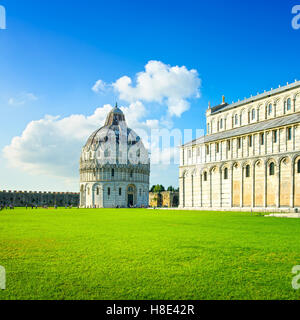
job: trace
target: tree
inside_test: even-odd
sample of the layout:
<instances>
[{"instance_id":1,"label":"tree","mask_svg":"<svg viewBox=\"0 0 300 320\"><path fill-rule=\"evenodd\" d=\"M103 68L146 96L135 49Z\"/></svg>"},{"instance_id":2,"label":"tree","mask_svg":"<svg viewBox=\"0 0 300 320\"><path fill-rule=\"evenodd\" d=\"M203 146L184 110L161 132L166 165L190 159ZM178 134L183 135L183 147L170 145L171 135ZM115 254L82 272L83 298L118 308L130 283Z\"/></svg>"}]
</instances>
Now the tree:
<instances>
[{"instance_id":1,"label":"tree","mask_svg":"<svg viewBox=\"0 0 300 320\"><path fill-rule=\"evenodd\" d=\"M173 186L169 186L167 190L167 191L174 192L175 190Z\"/></svg>"},{"instance_id":2,"label":"tree","mask_svg":"<svg viewBox=\"0 0 300 320\"><path fill-rule=\"evenodd\" d=\"M156 185L154 188L153 192L156 193L160 193L164 191L165 191L165 190L164 186L160 185Z\"/></svg>"},{"instance_id":3,"label":"tree","mask_svg":"<svg viewBox=\"0 0 300 320\"><path fill-rule=\"evenodd\" d=\"M153 193L155 188L155 185L153 185L150 190L151 193Z\"/></svg>"}]
</instances>

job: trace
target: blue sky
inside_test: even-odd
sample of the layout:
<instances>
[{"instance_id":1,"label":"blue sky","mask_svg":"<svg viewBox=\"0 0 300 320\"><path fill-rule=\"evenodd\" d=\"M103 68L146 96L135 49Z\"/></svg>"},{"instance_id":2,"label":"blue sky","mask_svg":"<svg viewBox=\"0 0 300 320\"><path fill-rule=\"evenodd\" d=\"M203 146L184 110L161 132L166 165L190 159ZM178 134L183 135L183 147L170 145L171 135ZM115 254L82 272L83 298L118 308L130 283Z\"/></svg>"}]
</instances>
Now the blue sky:
<instances>
[{"instance_id":1,"label":"blue sky","mask_svg":"<svg viewBox=\"0 0 300 320\"><path fill-rule=\"evenodd\" d=\"M73 144L64 135L66 149L56 147L54 142L49 146L53 151L52 156L39 150L40 143L46 147L50 139L47 135L48 122L46 115L68 119L73 114L89 117L106 104L114 104L117 99L126 108L134 101L120 99L120 93L113 90L97 93L91 89L98 79L110 84L125 76L134 80L138 72L143 72L148 62L154 60L173 67L185 67L187 71L196 70L201 81L200 98L193 94L186 98L191 108L178 116L169 117L174 128L205 128L205 112L208 102L219 104L224 93L228 103L300 78L299 54L300 50L300 32L291 27L292 7L300 2L287 0L277 1L226 1L132 0L88 1L54 0L0 0L0 5L5 6L7 13L7 30L0 30L0 108L1 114L0 137L0 189L78 191L77 174L73 169L62 175L64 152L67 166L70 157L68 147L77 146L83 135ZM174 164L162 170L154 167L150 183L178 185L178 168ZM154 101L142 101L146 111L145 116L134 120L142 122L148 119L156 119L160 122L166 117L167 107L165 101L161 103ZM19 146L12 146L13 137L21 137L26 128L32 140L18 142ZM11 158L4 157L3 148L11 146L6 153L11 152ZM31 155L25 153L29 142ZM37 128L40 128L41 136L36 136ZM69 129L71 139L75 132ZM58 127L51 124L51 131ZM50 131L49 136L57 133ZM60 159L55 158L60 153ZM28 127L33 120L33 125Z\"/></svg>"}]
</instances>

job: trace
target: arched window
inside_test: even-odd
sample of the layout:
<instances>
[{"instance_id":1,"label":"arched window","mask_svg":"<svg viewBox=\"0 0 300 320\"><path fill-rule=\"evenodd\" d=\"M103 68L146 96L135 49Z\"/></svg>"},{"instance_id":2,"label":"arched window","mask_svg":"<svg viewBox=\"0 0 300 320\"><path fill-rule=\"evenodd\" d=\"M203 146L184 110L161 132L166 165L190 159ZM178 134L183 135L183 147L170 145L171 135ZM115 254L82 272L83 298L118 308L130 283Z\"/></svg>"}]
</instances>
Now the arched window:
<instances>
[{"instance_id":1,"label":"arched window","mask_svg":"<svg viewBox=\"0 0 300 320\"><path fill-rule=\"evenodd\" d=\"M130 178L133 178L133 171L130 171Z\"/></svg>"},{"instance_id":2,"label":"arched window","mask_svg":"<svg viewBox=\"0 0 300 320\"><path fill-rule=\"evenodd\" d=\"M255 115L256 117L255 110L255 109L252 109L252 120L255 120Z\"/></svg>"},{"instance_id":3,"label":"arched window","mask_svg":"<svg viewBox=\"0 0 300 320\"><path fill-rule=\"evenodd\" d=\"M227 140L227 148L229 152L231 149L231 141L229 140Z\"/></svg>"},{"instance_id":4,"label":"arched window","mask_svg":"<svg viewBox=\"0 0 300 320\"><path fill-rule=\"evenodd\" d=\"M251 135L249 136L248 137L248 143L249 147L252 147L253 143L252 135Z\"/></svg>"},{"instance_id":5,"label":"arched window","mask_svg":"<svg viewBox=\"0 0 300 320\"><path fill-rule=\"evenodd\" d=\"M268 115L271 115L273 111L273 105L271 104L269 104L268 109Z\"/></svg>"},{"instance_id":6,"label":"arched window","mask_svg":"<svg viewBox=\"0 0 300 320\"><path fill-rule=\"evenodd\" d=\"M207 131L209 135L210 133L210 124L207 124Z\"/></svg>"},{"instance_id":7,"label":"arched window","mask_svg":"<svg viewBox=\"0 0 300 320\"><path fill-rule=\"evenodd\" d=\"M287 129L287 140L290 140L288 141L292 140L292 128L290 127L288 128Z\"/></svg>"},{"instance_id":8,"label":"arched window","mask_svg":"<svg viewBox=\"0 0 300 320\"><path fill-rule=\"evenodd\" d=\"M228 178L228 168L225 168L224 171L224 180L227 180Z\"/></svg>"},{"instance_id":9,"label":"arched window","mask_svg":"<svg viewBox=\"0 0 300 320\"><path fill-rule=\"evenodd\" d=\"M113 168L111 173L112 175L113 178L115 175L115 170Z\"/></svg>"},{"instance_id":10,"label":"arched window","mask_svg":"<svg viewBox=\"0 0 300 320\"><path fill-rule=\"evenodd\" d=\"M300 173L300 158L297 163L297 173Z\"/></svg>"},{"instance_id":11,"label":"arched window","mask_svg":"<svg viewBox=\"0 0 300 320\"><path fill-rule=\"evenodd\" d=\"M238 138L237 141L237 145L238 149L241 149L241 138Z\"/></svg>"},{"instance_id":12,"label":"arched window","mask_svg":"<svg viewBox=\"0 0 300 320\"><path fill-rule=\"evenodd\" d=\"M207 172L204 172L204 181L207 181Z\"/></svg>"},{"instance_id":13,"label":"arched window","mask_svg":"<svg viewBox=\"0 0 300 320\"><path fill-rule=\"evenodd\" d=\"M269 168L269 175L272 176L275 174L275 165L272 161L272 163L270 163Z\"/></svg>"},{"instance_id":14,"label":"arched window","mask_svg":"<svg viewBox=\"0 0 300 320\"><path fill-rule=\"evenodd\" d=\"M221 119L220 122L220 129L223 129L223 119Z\"/></svg>"},{"instance_id":15,"label":"arched window","mask_svg":"<svg viewBox=\"0 0 300 320\"><path fill-rule=\"evenodd\" d=\"M246 178L249 178L250 176L250 165L247 165L246 168Z\"/></svg>"},{"instance_id":16,"label":"arched window","mask_svg":"<svg viewBox=\"0 0 300 320\"><path fill-rule=\"evenodd\" d=\"M238 115L236 113L235 118L235 125L238 125Z\"/></svg>"},{"instance_id":17,"label":"arched window","mask_svg":"<svg viewBox=\"0 0 300 320\"><path fill-rule=\"evenodd\" d=\"M209 147L210 146L206 145L206 154L209 155Z\"/></svg>"},{"instance_id":18,"label":"arched window","mask_svg":"<svg viewBox=\"0 0 300 320\"><path fill-rule=\"evenodd\" d=\"M110 196L111 192L111 190L109 186L108 188L108 196Z\"/></svg>"},{"instance_id":19,"label":"arched window","mask_svg":"<svg viewBox=\"0 0 300 320\"><path fill-rule=\"evenodd\" d=\"M291 109L291 101L290 97L287 101L287 111L290 111Z\"/></svg>"},{"instance_id":20,"label":"arched window","mask_svg":"<svg viewBox=\"0 0 300 320\"><path fill-rule=\"evenodd\" d=\"M119 196L123 195L122 194L122 188L119 188Z\"/></svg>"},{"instance_id":21,"label":"arched window","mask_svg":"<svg viewBox=\"0 0 300 320\"><path fill-rule=\"evenodd\" d=\"M97 187L96 192L97 195L99 195L99 187Z\"/></svg>"},{"instance_id":22,"label":"arched window","mask_svg":"<svg viewBox=\"0 0 300 320\"><path fill-rule=\"evenodd\" d=\"M216 143L216 152L219 153L219 143Z\"/></svg>"},{"instance_id":23,"label":"arched window","mask_svg":"<svg viewBox=\"0 0 300 320\"><path fill-rule=\"evenodd\" d=\"M273 142L276 143L277 143L277 130L273 130Z\"/></svg>"}]
</instances>

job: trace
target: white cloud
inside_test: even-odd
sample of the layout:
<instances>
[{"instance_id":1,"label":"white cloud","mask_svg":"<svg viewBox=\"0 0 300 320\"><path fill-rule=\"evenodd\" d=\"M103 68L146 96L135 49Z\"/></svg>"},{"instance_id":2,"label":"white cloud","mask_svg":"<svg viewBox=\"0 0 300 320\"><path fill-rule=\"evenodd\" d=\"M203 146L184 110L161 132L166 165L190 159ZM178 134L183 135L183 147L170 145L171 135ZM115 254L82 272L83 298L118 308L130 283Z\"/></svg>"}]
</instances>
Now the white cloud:
<instances>
[{"instance_id":1,"label":"white cloud","mask_svg":"<svg viewBox=\"0 0 300 320\"><path fill-rule=\"evenodd\" d=\"M112 84L115 90L118 92L120 99L131 103L136 101L155 102L168 107L168 112L170 116L175 116L179 117L191 107L188 99L195 97L200 98L200 91L201 81L196 70L189 70L184 66L180 67L176 66L172 67L159 61L149 61L145 67L145 71L138 73L136 77L136 86L133 85L132 79L127 76L122 77Z\"/></svg>"},{"instance_id":2,"label":"white cloud","mask_svg":"<svg viewBox=\"0 0 300 320\"><path fill-rule=\"evenodd\" d=\"M63 118L46 115L43 119L30 122L21 135L13 138L10 144L3 149L3 154L6 159L9 166L14 168L18 168L28 173L37 175L42 174L46 174L52 176L62 177L70 179L78 176L78 166L81 149L91 134L103 125L107 115L112 108L110 104L96 109L92 115L86 116L78 114ZM121 107L125 114L128 126L135 129L138 132L145 133L148 129L157 124L155 120L141 120L146 113L143 105L140 101L127 107Z\"/></svg>"},{"instance_id":3,"label":"white cloud","mask_svg":"<svg viewBox=\"0 0 300 320\"><path fill-rule=\"evenodd\" d=\"M92 88L92 90L96 93L104 93L109 87L109 85L104 82L105 81L100 80L96 81L96 82Z\"/></svg>"},{"instance_id":4,"label":"white cloud","mask_svg":"<svg viewBox=\"0 0 300 320\"><path fill-rule=\"evenodd\" d=\"M130 103L128 107L121 107L125 115L128 126L136 130L143 140L147 149L157 148L155 154L152 154L153 160L164 163L168 157L174 158L178 157L178 150L171 146L162 151L146 138L150 129L166 128L171 126L171 116L180 117L182 113L189 109L190 105L189 98L201 96L199 90L201 83L196 70L189 70L185 67L172 67L157 61L150 61L146 66L144 71L137 74L136 85L132 86L132 80L126 76L119 79L110 86L101 80L96 82L92 90L98 93L113 88L118 92L120 99ZM71 115L64 118L57 116L46 116L39 120L30 122L21 135L13 138L10 144L3 149L3 154L9 166L13 168L17 168L29 174L40 175L62 178L77 185L79 175L78 168L80 153L83 146L92 132L99 128L103 125L107 115L111 109L112 105L106 105L96 109L93 114L88 116L80 114ZM24 93L18 97L9 99L10 105L22 105L29 101L34 101L38 98L30 93ZM156 103L165 107L163 112L155 118L151 118L154 109L146 103ZM164 170L161 165L157 165L157 170Z\"/></svg>"},{"instance_id":5,"label":"white cloud","mask_svg":"<svg viewBox=\"0 0 300 320\"><path fill-rule=\"evenodd\" d=\"M26 104L27 102L36 101L39 99L32 93L28 93L24 92L14 97L10 98L8 102L10 106L18 106Z\"/></svg>"}]
</instances>

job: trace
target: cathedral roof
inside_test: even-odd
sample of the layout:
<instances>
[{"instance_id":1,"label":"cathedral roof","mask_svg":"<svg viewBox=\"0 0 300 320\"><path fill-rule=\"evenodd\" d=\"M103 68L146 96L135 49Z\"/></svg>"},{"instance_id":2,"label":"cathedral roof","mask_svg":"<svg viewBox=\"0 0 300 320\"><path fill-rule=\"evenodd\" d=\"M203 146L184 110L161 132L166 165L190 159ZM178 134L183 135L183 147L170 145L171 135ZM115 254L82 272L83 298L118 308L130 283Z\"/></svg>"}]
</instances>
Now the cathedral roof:
<instances>
[{"instance_id":1,"label":"cathedral roof","mask_svg":"<svg viewBox=\"0 0 300 320\"><path fill-rule=\"evenodd\" d=\"M297 113L289 115L280 117L264 121L248 125L245 125L241 127L232 129L227 131L224 131L217 133L201 137L188 143L184 144L184 146L203 143L209 143L220 140L224 140L226 139L249 134L266 130L269 130L283 126L299 123L300 119L300 113Z\"/></svg>"},{"instance_id":2,"label":"cathedral roof","mask_svg":"<svg viewBox=\"0 0 300 320\"><path fill-rule=\"evenodd\" d=\"M295 81L294 83L288 84L285 86L280 87L276 89L271 89L270 91L266 91L262 93L255 96L251 96L250 98L245 98L244 100L240 101L230 104L224 103L220 105L211 108L212 110L211 109L212 114L215 114L221 112L230 110L241 106L247 104L251 103L256 102L267 97L270 97L274 95L286 92L286 91L300 87L300 81Z\"/></svg>"}]
</instances>

